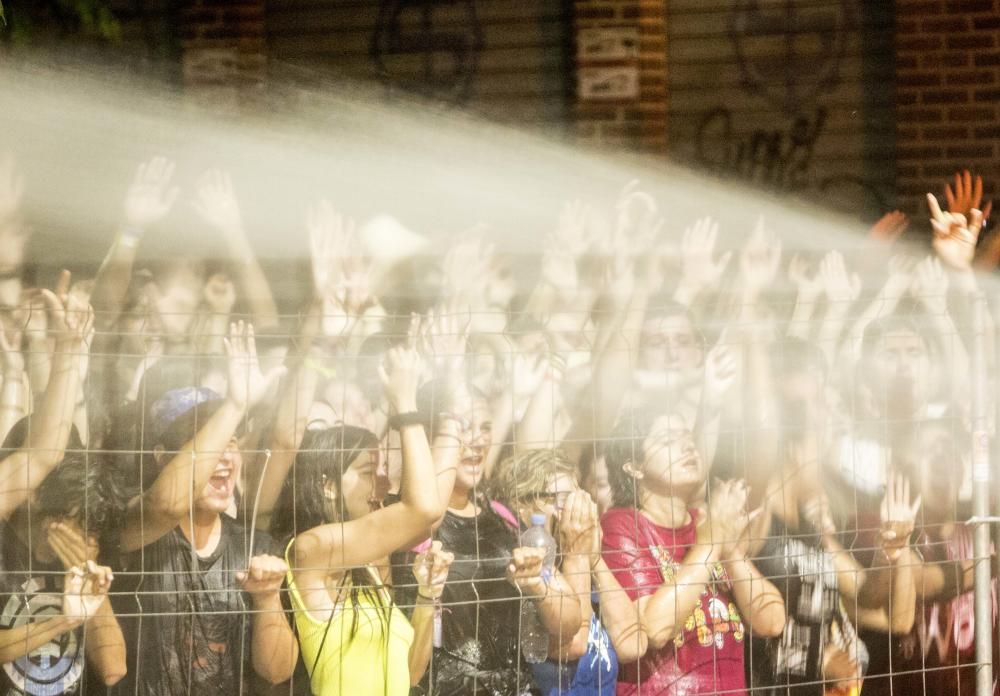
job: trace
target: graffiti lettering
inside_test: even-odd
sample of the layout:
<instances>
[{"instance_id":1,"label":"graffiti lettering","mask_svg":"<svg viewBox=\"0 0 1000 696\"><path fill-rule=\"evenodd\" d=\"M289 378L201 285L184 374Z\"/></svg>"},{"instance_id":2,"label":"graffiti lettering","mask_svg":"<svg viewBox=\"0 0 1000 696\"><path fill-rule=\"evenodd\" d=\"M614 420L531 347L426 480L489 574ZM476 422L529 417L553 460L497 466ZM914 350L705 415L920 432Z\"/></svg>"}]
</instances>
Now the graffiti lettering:
<instances>
[{"instance_id":1,"label":"graffiti lettering","mask_svg":"<svg viewBox=\"0 0 1000 696\"><path fill-rule=\"evenodd\" d=\"M708 113L698 127L696 137L696 155L701 163L721 173L730 173L746 180L783 190L799 190L809 187L808 173L816 142L823 130L827 117L826 109L820 106L813 113L797 115L788 129L758 129L738 140L733 133L733 115L728 109L721 107Z\"/></svg>"}]
</instances>

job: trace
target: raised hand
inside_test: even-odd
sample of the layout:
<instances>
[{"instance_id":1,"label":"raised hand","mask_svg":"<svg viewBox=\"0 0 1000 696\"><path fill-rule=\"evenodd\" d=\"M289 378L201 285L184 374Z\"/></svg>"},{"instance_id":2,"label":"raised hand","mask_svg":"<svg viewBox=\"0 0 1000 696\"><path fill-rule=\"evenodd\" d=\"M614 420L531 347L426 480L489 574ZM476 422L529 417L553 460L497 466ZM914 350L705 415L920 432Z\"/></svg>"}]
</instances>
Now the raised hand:
<instances>
[{"instance_id":1,"label":"raised hand","mask_svg":"<svg viewBox=\"0 0 1000 696\"><path fill-rule=\"evenodd\" d=\"M880 507L881 530L880 537L882 548L890 563L897 562L908 543L915 526L916 515L921 503L920 495L910 503L910 485L908 479L891 471L886 486L886 492Z\"/></svg>"},{"instance_id":2,"label":"raised hand","mask_svg":"<svg viewBox=\"0 0 1000 696\"><path fill-rule=\"evenodd\" d=\"M193 204L196 211L205 222L226 235L242 235L243 231L242 219L239 205L229 173L221 170L211 169L204 173L198 183Z\"/></svg>"},{"instance_id":3,"label":"raised hand","mask_svg":"<svg viewBox=\"0 0 1000 696\"><path fill-rule=\"evenodd\" d=\"M258 358L253 326L240 321L231 324L229 337L223 339L228 365L228 382L227 399L239 409L246 410L258 403L287 370L284 366L278 366L271 369L266 375L262 373Z\"/></svg>"},{"instance_id":4,"label":"raised hand","mask_svg":"<svg viewBox=\"0 0 1000 696\"><path fill-rule=\"evenodd\" d=\"M453 553L442 550L442 545L440 541L434 541L428 550L417 555L413 564L412 571L417 583L417 591L419 595L427 599L435 600L440 599L447 579L450 566L454 559Z\"/></svg>"},{"instance_id":5,"label":"raised hand","mask_svg":"<svg viewBox=\"0 0 1000 696\"><path fill-rule=\"evenodd\" d=\"M965 270L970 268L979 234L982 228L984 214L978 209L974 208L969 211L967 218L963 213L943 212L933 194L927 193L927 199L931 214L931 223L933 230L933 239L932 244L935 251L944 262L956 269Z\"/></svg>"},{"instance_id":6,"label":"raised hand","mask_svg":"<svg viewBox=\"0 0 1000 696\"><path fill-rule=\"evenodd\" d=\"M387 351L379 368L379 372L385 393L392 411L396 413L403 413L416 411L416 396L422 369L420 357L415 348L411 345L397 345Z\"/></svg>"},{"instance_id":7,"label":"raised hand","mask_svg":"<svg viewBox=\"0 0 1000 696\"><path fill-rule=\"evenodd\" d=\"M807 304L813 303L824 289L823 279L818 271L810 277L810 265L800 254L794 254L789 264L788 277L797 290L797 299L800 303Z\"/></svg>"},{"instance_id":8,"label":"raised hand","mask_svg":"<svg viewBox=\"0 0 1000 696\"><path fill-rule=\"evenodd\" d=\"M574 297L579 285L578 261L587 250L590 244L588 232L588 222L592 213L590 207L577 200L565 203L555 231L549 235L542 257L542 280L569 299Z\"/></svg>"},{"instance_id":9,"label":"raised hand","mask_svg":"<svg viewBox=\"0 0 1000 696\"><path fill-rule=\"evenodd\" d=\"M559 549L566 555L586 555L592 564L599 559L601 551L601 531L597 506L587 491L577 490L569 494L559 517L558 530L560 541Z\"/></svg>"},{"instance_id":10,"label":"raised hand","mask_svg":"<svg viewBox=\"0 0 1000 696\"><path fill-rule=\"evenodd\" d=\"M743 479L742 480L716 481L712 488L711 497L706 520L699 520L699 539L704 543L710 543L720 547L724 558L732 557L745 541L744 536L752 519L761 512L748 513L747 508L749 497L749 489Z\"/></svg>"},{"instance_id":11,"label":"raised hand","mask_svg":"<svg viewBox=\"0 0 1000 696\"><path fill-rule=\"evenodd\" d=\"M761 293L772 285L780 264L782 247L780 241L773 232L766 228L763 216L760 216L747 243L741 251L740 260L740 270L743 288L747 298L754 301Z\"/></svg>"},{"instance_id":12,"label":"raised hand","mask_svg":"<svg viewBox=\"0 0 1000 696\"><path fill-rule=\"evenodd\" d=\"M972 210L981 210L983 219L988 218L992 209L992 202L987 202L985 206L981 206L983 191L982 177L978 175L973 178L969 169L955 174L953 189L949 184L945 184L945 196L949 213L959 214L971 217Z\"/></svg>"},{"instance_id":13,"label":"raised hand","mask_svg":"<svg viewBox=\"0 0 1000 696\"><path fill-rule=\"evenodd\" d=\"M731 346L724 344L725 336L721 336L719 341L707 354L705 360L704 391L703 398L705 406L711 411L720 408L726 395L730 392L736 382L738 373L738 367L735 353Z\"/></svg>"},{"instance_id":14,"label":"raised hand","mask_svg":"<svg viewBox=\"0 0 1000 696\"><path fill-rule=\"evenodd\" d=\"M717 260L713 259L718 231L718 223L708 216L698 220L684 231L681 244L682 276L680 282L682 286L700 289L716 285L728 266L733 252L728 251L720 255Z\"/></svg>"},{"instance_id":15,"label":"raised hand","mask_svg":"<svg viewBox=\"0 0 1000 696\"><path fill-rule=\"evenodd\" d=\"M372 301L371 288L371 269L365 259L353 220L337 212L328 201L323 200L308 210L306 224L310 239L311 259L314 287L317 299L321 301L323 314L322 326L324 334L329 337L343 336L353 324L354 319L364 311Z\"/></svg>"},{"instance_id":16,"label":"raised hand","mask_svg":"<svg viewBox=\"0 0 1000 696\"><path fill-rule=\"evenodd\" d=\"M873 225L869 232L869 238L887 244L892 244L905 232L909 225L909 221L906 215L900 211L896 210L886 214Z\"/></svg>"},{"instance_id":17,"label":"raised hand","mask_svg":"<svg viewBox=\"0 0 1000 696\"><path fill-rule=\"evenodd\" d=\"M287 564L283 559L270 555L259 555L251 558L248 570L238 572L236 578L243 590L249 594L254 602L275 597L279 594L289 569Z\"/></svg>"},{"instance_id":18,"label":"raised hand","mask_svg":"<svg viewBox=\"0 0 1000 696\"><path fill-rule=\"evenodd\" d=\"M0 223L5 222L15 216L19 212L24 190L23 179L17 172L15 160L11 154L0 159Z\"/></svg>"},{"instance_id":19,"label":"raised hand","mask_svg":"<svg viewBox=\"0 0 1000 696\"><path fill-rule=\"evenodd\" d=\"M99 550L96 540L92 538L85 538L76 528L64 523L56 522L50 524L45 530L49 545L59 558L66 570L71 570L75 567L83 568L89 562L96 562Z\"/></svg>"},{"instance_id":20,"label":"raised hand","mask_svg":"<svg viewBox=\"0 0 1000 696\"><path fill-rule=\"evenodd\" d=\"M69 272L63 271L55 292L43 288L40 293L48 311L47 318L47 326L50 334L55 336L56 340L79 344L85 343L91 335L94 321L94 312L92 307L81 300L79 295L68 293L69 283Z\"/></svg>"},{"instance_id":21,"label":"raised hand","mask_svg":"<svg viewBox=\"0 0 1000 696\"><path fill-rule=\"evenodd\" d=\"M137 172L126 194L124 202L124 223L134 230L140 230L163 219L170 211L177 197L179 188L170 186L175 167L173 162L163 157L156 157L139 165Z\"/></svg>"},{"instance_id":22,"label":"raised hand","mask_svg":"<svg viewBox=\"0 0 1000 696\"><path fill-rule=\"evenodd\" d=\"M831 251L821 261L819 273L828 302L832 305L838 305L845 309L858 298L861 290L861 280L857 273L848 275L842 254L837 251Z\"/></svg>"},{"instance_id":23,"label":"raised hand","mask_svg":"<svg viewBox=\"0 0 1000 696\"><path fill-rule=\"evenodd\" d=\"M949 280L941 265L940 259L928 255L916 266L911 287L912 294L931 313L940 315L945 313L947 309L947 292Z\"/></svg>"},{"instance_id":24,"label":"raised hand","mask_svg":"<svg viewBox=\"0 0 1000 696\"><path fill-rule=\"evenodd\" d=\"M425 318L420 321L418 332L420 350L425 359L432 360L446 376L460 376L464 368L470 322L468 315L460 316L457 312L449 311L445 306L431 310Z\"/></svg>"},{"instance_id":25,"label":"raised hand","mask_svg":"<svg viewBox=\"0 0 1000 696\"><path fill-rule=\"evenodd\" d=\"M545 549L534 547L518 547L513 550L511 562L508 566L507 573L507 580L520 590L523 594L531 596L539 596L544 595L546 588L546 580L542 577L543 571L543 566L546 553Z\"/></svg>"},{"instance_id":26,"label":"raised hand","mask_svg":"<svg viewBox=\"0 0 1000 696\"><path fill-rule=\"evenodd\" d=\"M495 250L494 246L483 241L481 237L482 230L476 229L460 242L452 246L445 256L442 268L446 293L450 299L459 300L474 309L480 309L485 303L486 281L490 274Z\"/></svg>"},{"instance_id":27,"label":"raised hand","mask_svg":"<svg viewBox=\"0 0 1000 696\"><path fill-rule=\"evenodd\" d=\"M63 615L81 624L95 615L107 597L113 577L111 569L104 566L99 566L91 560L87 560L84 565L73 567L65 574L62 602Z\"/></svg>"}]
</instances>

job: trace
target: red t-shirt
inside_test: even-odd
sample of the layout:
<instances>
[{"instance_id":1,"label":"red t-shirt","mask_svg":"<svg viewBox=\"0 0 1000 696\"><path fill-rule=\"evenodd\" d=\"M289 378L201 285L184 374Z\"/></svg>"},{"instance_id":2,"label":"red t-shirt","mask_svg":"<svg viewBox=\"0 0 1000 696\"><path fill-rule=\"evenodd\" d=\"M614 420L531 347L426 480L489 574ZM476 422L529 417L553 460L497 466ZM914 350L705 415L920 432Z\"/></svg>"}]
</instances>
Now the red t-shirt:
<instances>
[{"instance_id":1,"label":"red t-shirt","mask_svg":"<svg viewBox=\"0 0 1000 696\"><path fill-rule=\"evenodd\" d=\"M617 696L685 696L697 694L746 694L744 666L744 649L745 629L739 612L731 596L729 579L720 563L713 570L713 581L702 595L701 604L685 621L683 630L671 643L658 650L652 648L636 663L620 665ZM692 522L682 527L670 528L658 526L636 510L620 508L608 511L602 518L604 558L619 582L633 600L654 593L666 580L670 582L696 538L696 510L691 511Z\"/></svg>"}]
</instances>

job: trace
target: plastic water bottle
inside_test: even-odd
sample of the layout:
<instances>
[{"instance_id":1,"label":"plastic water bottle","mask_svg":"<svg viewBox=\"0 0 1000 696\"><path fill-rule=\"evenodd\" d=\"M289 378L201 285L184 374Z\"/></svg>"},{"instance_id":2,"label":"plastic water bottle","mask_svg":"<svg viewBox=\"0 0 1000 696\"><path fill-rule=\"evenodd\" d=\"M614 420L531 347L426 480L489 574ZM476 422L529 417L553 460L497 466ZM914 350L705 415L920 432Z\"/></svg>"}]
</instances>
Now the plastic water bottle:
<instances>
[{"instance_id":1,"label":"plastic water bottle","mask_svg":"<svg viewBox=\"0 0 1000 696\"><path fill-rule=\"evenodd\" d=\"M546 661L548 657L549 636L539 617L537 607L531 599L523 599L521 603L520 620L520 640L522 653L527 663L540 663ZM532 526L521 535L520 542L521 547L540 548L545 549L545 556L543 562L542 576L546 583L550 580L556 556L556 542L545 528L546 517L542 514L533 514L531 520Z\"/></svg>"}]
</instances>

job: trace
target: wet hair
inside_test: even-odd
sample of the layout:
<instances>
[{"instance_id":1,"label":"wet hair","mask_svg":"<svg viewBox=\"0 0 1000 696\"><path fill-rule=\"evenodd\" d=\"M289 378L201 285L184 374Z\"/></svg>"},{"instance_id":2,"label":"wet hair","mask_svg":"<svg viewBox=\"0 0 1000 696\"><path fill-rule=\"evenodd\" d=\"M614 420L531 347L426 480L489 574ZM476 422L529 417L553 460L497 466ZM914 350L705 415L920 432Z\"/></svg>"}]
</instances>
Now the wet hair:
<instances>
[{"instance_id":1,"label":"wet hair","mask_svg":"<svg viewBox=\"0 0 1000 696\"><path fill-rule=\"evenodd\" d=\"M273 537L286 545L298 534L321 525L349 521L341 493L343 475L353 462L362 452L378 447L379 441L373 433L360 427L343 425L325 429L306 431L292 470L286 477L276 504L270 530ZM366 567L354 567L344 575L337 589L338 597L346 593L351 602L353 616L349 635L352 640L357 632L360 613L359 601L362 597L374 606L383 626L388 629L391 604L387 605L381 593L372 584L372 579ZM337 490L339 506L328 506L324 488L331 481ZM332 616L326 627L316 659L318 664L332 621ZM313 664L310 673L317 667Z\"/></svg>"},{"instance_id":2,"label":"wet hair","mask_svg":"<svg viewBox=\"0 0 1000 696\"><path fill-rule=\"evenodd\" d=\"M546 491L548 481L554 476L565 474L576 480L579 470L561 449L532 449L504 459L497 466L489 483L489 497L498 500L514 511L519 503L532 501Z\"/></svg>"},{"instance_id":3,"label":"wet hair","mask_svg":"<svg viewBox=\"0 0 1000 696\"><path fill-rule=\"evenodd\" d=\"M645 457L644 444L655 422L665 414L653 413L648 408L638 411L627 410L611 432L603 450L614 507L639 507L638 483L635 477L624 470L626 464L640 465Z\"/></svg>"},{"instance_id":4,"label":"wet hair","mask_svg":"<svg viewBox=\"0 0 1000 696\"><path fill-rule=\"evenodd\" d=\"M83 452L68 452L62 461L42 482L36 490L30 509L31 514L39 518L68 519L76 521L86 534L93 534L98 538L102 548L108 548L123 527L127 496L118 470L109 460Z\"/></svg>"},{"instance_id":5,"label":"wet hair","mask_svg":"<svg viewBox=\"0 0 1000 696\"><path fill-rule=\"evenodd\" d=\"M294 468L285 479L275 507L271 528L271 532L274 537L287 543L296 534L324 524L347 521L346 511L341 503L331 517L324 492L325 483L332 482L339 495L341 489L343 475L360 453L378 447L379 443L375 435L366 429L347 425L306 431L300 448L295 458Z\"/></svg>"}]
</instances>

